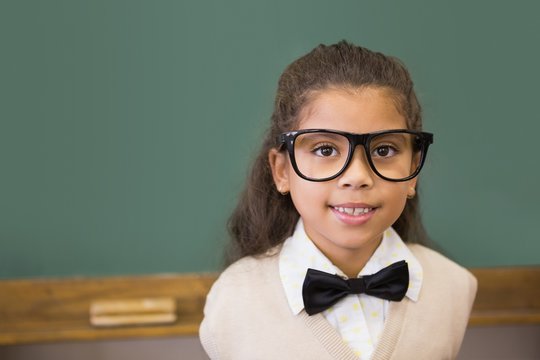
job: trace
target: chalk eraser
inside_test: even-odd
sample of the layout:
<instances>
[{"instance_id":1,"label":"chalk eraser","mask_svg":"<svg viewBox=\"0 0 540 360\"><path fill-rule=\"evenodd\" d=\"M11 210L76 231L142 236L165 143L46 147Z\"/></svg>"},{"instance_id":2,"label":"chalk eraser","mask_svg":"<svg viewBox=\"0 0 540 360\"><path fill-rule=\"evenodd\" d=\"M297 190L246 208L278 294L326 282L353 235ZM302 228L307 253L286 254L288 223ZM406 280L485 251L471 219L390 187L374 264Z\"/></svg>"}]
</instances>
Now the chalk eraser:
<instances>
[{"instance_id":1,"label":"chalk eraser","mask_svg":"<svg viewBox=\"0 0 540 360\"><path fill-rule=\"evenodd\" d=\"M90 310L90 321L91 325L100 327L160 324L169 324L175 322L177 318L176 313L176 303L174 298L140 298L138 299L119 299L97 300L91 303Z\"/></svg>"}]
</instances>

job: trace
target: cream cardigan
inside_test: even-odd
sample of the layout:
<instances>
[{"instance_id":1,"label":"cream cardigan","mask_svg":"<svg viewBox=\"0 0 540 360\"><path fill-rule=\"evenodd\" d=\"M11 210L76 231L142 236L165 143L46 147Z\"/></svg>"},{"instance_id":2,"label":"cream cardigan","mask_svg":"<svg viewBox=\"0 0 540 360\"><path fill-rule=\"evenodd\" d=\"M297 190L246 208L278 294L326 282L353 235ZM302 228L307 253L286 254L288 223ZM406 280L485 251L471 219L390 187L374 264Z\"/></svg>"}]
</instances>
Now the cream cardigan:
<instances>
[{"instance_id":1,"label":"cream cardigan","mask_svg":"<svg viewBox=\"0 0 540 360\"><path fill-rule=\"evenodd\" d=\"M199 333L202 345L211 359L255 360L260 359L357 359L334 328L329 324L321 313L309 317L304 310L295 317L288 304L279 275L278 250L261 258L246 257L233 264L221 274L208 295L204 311L205 317L201 325ZM476 293L477 281L468 271L436 252L418 244L407 244L424 269L423 283L418 302L406 298L400 302L391 302L387 320L372 359L434 360L455 358L459 350Z\"/></svg>"}]
</instances>

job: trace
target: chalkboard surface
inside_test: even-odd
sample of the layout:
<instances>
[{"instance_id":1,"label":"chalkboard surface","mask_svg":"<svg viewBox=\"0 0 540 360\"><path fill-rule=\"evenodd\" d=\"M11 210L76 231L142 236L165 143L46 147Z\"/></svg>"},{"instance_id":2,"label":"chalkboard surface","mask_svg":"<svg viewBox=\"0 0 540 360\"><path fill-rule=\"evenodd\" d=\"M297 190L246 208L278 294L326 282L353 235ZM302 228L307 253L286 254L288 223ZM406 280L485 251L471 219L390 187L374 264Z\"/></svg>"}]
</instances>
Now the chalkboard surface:
<instances>
[{"instance_id":1,"label":"chalkboard surface","mask_svg":"<svg viewBox=\"0 0 540 360\"><path fill-rule=\"evenodd\" d=\"M331 43L344 39L402 58L411 71L424 108L425 128L437 134L421 183L424 219L431 236L451 257L467 266L490 266L539 264L540 162L538 158L540 59L540 6L537 2L329 1L247 1L170 1L66 0L32 1L7 0L0 2L0 278L75 276L214 271L219 269L222 250L227 238L225 224L269 118L278 76L287 64L320 43Z\"/></svg>"}]
</instances>

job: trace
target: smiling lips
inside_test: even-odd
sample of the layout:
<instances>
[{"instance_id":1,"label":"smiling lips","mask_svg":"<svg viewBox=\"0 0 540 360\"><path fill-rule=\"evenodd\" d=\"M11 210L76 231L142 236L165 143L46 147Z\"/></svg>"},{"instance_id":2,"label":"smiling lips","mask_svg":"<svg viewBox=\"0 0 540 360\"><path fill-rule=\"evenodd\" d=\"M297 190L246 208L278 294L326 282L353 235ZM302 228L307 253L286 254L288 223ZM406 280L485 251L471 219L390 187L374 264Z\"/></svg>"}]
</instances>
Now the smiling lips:
<instances>
[{"instance_id":1,"label":"smiling lips","mask_svg":"<svg viewBox=\"0 0 540 360\"><path fill-rule=\"evenodd\" d=\"M376 212L377 208L368 205L362 204L344 204L342 205L334 206L330 206L330 208L337 218L337 219L346 224L351 225L360 225L368 221L373 215Z\"/></svg>"},{"instance_id":2,"label":"smiling lips","mask_svg":"<svg viewBox=\"0 0 540 360\"><path fill-rule=\"evenodd\" d=\"M339 212L344 213L355 216L367 213L373 210L373 208L365 208L357 207L359 208L347 207L335 207L334 209L338 210Z\"/></svg>"}]
</instances>

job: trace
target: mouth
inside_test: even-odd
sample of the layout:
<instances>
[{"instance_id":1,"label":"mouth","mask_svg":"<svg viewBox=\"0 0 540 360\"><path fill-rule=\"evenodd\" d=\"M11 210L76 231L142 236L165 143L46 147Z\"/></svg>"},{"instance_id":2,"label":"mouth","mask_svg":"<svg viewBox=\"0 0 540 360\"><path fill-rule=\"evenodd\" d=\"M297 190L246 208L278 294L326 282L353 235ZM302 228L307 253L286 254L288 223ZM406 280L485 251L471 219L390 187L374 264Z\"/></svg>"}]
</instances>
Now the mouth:
<instances>
[{"instance_id":1,"label":"mouth","mask_svg":"<svg viewBox=\"0 0 540 360\"><path fill-rule=\"evenodd\" d=\"M350 225L361 225L369 221L374 215L378 208L367 204L352 204L345 204L333 205L329 206L329 207L339 221L345 224Z\"/></svg>"},{"instance_id":2,"label":"mouth","mask_svg":"<svg viewBox=\"0 0 540 360\"><path fill-rule=\"evenodd\" d=\"M344 214L355 216L366 214L373 211L376 208L370 207L349 207L331 206L334 210Z\"/></svg>"}]
</instances>

